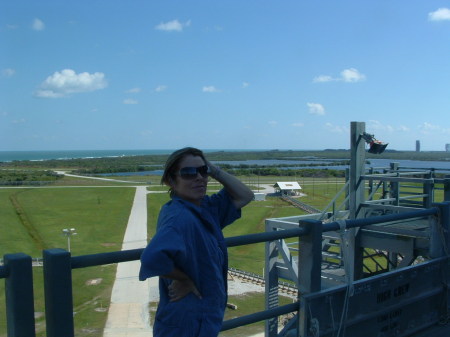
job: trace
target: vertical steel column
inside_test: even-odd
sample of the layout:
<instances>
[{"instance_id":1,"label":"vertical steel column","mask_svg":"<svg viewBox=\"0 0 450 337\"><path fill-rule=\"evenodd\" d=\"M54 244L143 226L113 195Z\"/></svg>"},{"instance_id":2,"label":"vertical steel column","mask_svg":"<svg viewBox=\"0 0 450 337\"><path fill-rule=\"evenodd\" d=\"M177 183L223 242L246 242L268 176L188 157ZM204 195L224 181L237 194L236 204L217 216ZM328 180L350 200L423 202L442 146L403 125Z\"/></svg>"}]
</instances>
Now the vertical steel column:
<instances>
[{"instance_id":1,"label":"vertical steel column","mask_svg":"<svg viewBox=\"0 0 450 337\"><path fill-rule=\"evenodd\" d=\"M8 274L5 283L6 309L7 325L7 337L35 337L35 331L34 306L33 285L32 264L31 257L21 252L16 254L8 254L4 255L4 261Z\"/></svg>"},{"instance_id":2,"label":"vertical steel column","mask_svg":"<svg viewBox=\"0 0 450 337\"><path fill-rule=\"evenodd\" d=\"M349 187L345 189L345 201L346 199L345 206L345 210L349 210L350 208L350 196L349 198L350 191ZM348 168L346 168L345 173L345 182L346 184L349 183L350 177L350 169Z\"/></svg>"},{"instance_id":3,"label":"vertical steel column","mask_svg":"<svg viewBox=\"0 0 450 337\"><path fill-rule=\"evenodd\" d=\"M400 194L399 183L400 182L392 181L390 183L390 194L391 198L395 198L394 204L395 206L399 206L400 202L399 203L400 198ZM399 176L399 171L398 173L399 167L399 163L395 162L391 162L393 163L390 163L390 168L391 172L397 172L397 176Z\"/></svg>"},{"instance_id":4,"label":"vertical steel column","mask_svg":"<svg viewBox=\"0 0 450 337\"><path fill-rule=\"evenodd\" d=\"M365 172L365 141L361 136L365 130L365 122L351 122L351 150L350 173L349 185L350 195L350 219L355 219L358 217L361 203L364 202L364 181L360 178Z\"/></svg>"},{"instance_id":5,"label":"vertical steel column","mask_svg":"<svg viewBox=\"0 0 450 337\"><path fill-rule=\"evenodd\" d=\"M43 252L44 264L44 281L45 301L46 323L47 337L74 337L73 305L72 290L72 281L71 258L70 253L62 249L50 249Z\"/></svg>"},{"instance_id":6,"label":"vertical steel column","mask_svg":"<svg viewBox=\"0 0 450 337\"><path fill-rule=\"evenodd\" d=\"M278 307L279 303L278 296L278 277L277 264L279 252L275 241L267 241L266 244L265 271L265 306L266 310ZM277 317L265 321L265 337L274 337L278 336L278 318ZM270 225L266 225L266 233L274 230Z\"/></svg>"},{"instance_id":7,"label":"vertical steel column","mask_svg":"<svg viewBox=\"0 0 450 337\"><path fill-rule=\"evenodd\" d=\"M309 293L321 291L321 273L322 251L322 222L315 220L305 220L300 222L300 226L306 229L309 234L299 237L299 248L298 263L299 269L298 276L299 292L300 312L299 310L298 328L299 336L304 337L308 336L309 326L309 311L305 302L302 298L303 295Z\"/></svg>"},{"instance_id":8,"label":"vertical steel column","mask_svg":"<svg viewBox=\"0 0 450 337\"><path fill-rule=\"evenodd\" d=\"M365 122L351 122L351 136L350 140L351 150L350 173L349 187L350 195L350 212L349 219L355 219L364 216L361 211L361 205L365 200L365 181L360 177L365 174L365 162L366 158L365 153L365 142L361 135L365 132ZM353 248L354 254L354 261L348 261L349 264L353 266L354 270L353 271L354 279L360 279L363 275L363 248L360 247L359 242L358 230L355 227L349 230L350 233L349 244Z\"/></svg>"},{"instance_id":9,"label":"vertical steel column","mask_svg":"<svg viewBox=\"0 0 450 337\"><path fill-rule=\"evenodd\" d=\"M444 201L450 201L450 175L446 175L444 181Z\"/></svg>"},{"instance_id":10,"label":"vertical steel column","mask_svg":"<svg viewBox=\"0 0 450 337\"><path fill-rule=\"evenodd\" d=\"M430 208L432 204L434 201L433 188L434 190L434 183L430 180L435 177L434 170L435 169L431 169L431 171L427 174L425 178L429 180L424 182L423 187L423 194L424 194L428 195L423 199L423 207L426 208Z\"/></svg>"},{"instance_id":11,"label":"vertical steel column","mask_svg":"<svg viewBox=\"0 0 450 337\"><path fill-rule=\"evenodd\" d=\"M450 201L445 201L445 202L433 205L439 207L439 217L442 243L443 245L443 254L447 256L447 268L443 272L443 278L445 283L447 291L443 293L445 297L443 300L445 301L441 308L442 312L441 311L442 316L447 315L450 310L450 291L447 289L450 289Z\"/></svg>"}]
</instances>

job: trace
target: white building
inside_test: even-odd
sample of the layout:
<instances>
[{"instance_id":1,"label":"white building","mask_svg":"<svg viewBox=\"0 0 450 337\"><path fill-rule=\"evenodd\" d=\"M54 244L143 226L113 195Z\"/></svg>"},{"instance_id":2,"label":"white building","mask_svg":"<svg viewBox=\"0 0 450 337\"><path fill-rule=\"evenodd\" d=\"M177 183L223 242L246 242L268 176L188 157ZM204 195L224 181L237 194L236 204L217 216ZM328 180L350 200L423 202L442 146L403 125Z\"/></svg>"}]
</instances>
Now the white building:
<instances>
[{"instance_id":1,"label":"white building","mask_svg":"<svg viewBox=\"0 0 450 337\"><path fill-rule=\"evenodd\" d=\"M275 190L277 193L281 193L283 195L289 195L291 196L300 195L301 187L298 183L299 182L277 182L274 186Z\"/></svg>"}]
</instances>

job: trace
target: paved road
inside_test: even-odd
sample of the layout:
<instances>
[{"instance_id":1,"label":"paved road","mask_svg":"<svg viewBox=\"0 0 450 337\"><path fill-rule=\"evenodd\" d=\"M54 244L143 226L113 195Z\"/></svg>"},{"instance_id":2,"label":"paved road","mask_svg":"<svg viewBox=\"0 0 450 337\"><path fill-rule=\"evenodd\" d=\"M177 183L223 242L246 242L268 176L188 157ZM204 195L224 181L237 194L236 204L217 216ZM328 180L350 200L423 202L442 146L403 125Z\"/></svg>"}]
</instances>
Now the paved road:
<instances>
[{"instance_id":1,"label":"paved road","mask_svg":"<svg viewBox=\"0 0 450 337\"><path fill-rule=\"evenodd\" d=\"M148 281L142 282L138 280L138 276L140 261L130 261L132 262L119 263L117 268L116 279L113 287L110 306L103 336L108 337L148 337L153 335L150 323L148 304L150 300L150 292L157 293L157 278L153 278ZM147 243L147 191L145 186L136 187L136 192L123 243L122 250L141 248L145 247Z\"/></svg>"}]
</instances>

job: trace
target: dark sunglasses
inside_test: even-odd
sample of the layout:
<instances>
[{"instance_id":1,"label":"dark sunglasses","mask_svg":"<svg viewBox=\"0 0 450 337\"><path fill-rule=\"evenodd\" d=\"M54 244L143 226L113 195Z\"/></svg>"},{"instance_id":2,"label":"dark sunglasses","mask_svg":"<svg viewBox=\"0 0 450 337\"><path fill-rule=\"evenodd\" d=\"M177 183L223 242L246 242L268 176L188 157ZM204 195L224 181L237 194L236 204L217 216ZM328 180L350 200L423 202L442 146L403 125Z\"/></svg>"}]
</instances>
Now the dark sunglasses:
<instances>
[{"instance_id":1,"label":"dark sunglasses","mask_svg":"<svg viewBox=\"0 0 450 337\"><path fill-rule=\"evenodd\" d=\"M197 178L198 172L203 178L207 178L210 171L208 165L203 165L205 166L195 167L184 167L179 170L179 174L181 178L188 180L192 180Z\"/></svg>"}]
</instances>

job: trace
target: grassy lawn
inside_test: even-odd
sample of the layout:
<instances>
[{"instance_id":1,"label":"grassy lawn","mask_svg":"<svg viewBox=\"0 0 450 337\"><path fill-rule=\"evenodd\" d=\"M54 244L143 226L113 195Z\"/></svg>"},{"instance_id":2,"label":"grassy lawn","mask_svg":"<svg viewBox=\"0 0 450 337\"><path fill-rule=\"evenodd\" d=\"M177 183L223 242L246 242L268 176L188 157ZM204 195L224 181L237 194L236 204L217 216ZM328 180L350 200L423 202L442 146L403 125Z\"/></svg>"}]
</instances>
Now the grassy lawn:
<instances>
[{"instance_id":1,"label":"grassy lawn","mask_svg":"<svg viewBox=\"0 0 450 337\"><path fill-rule=\"evenodd\" d=\"M76 228L77 235L71 237L72 255L81 255L120 250L123 237L134 195L135 189L128 187L102 187L103 181L95 181L97 187L33 188L0 189L0 230L8 235L0 236L0 256L9 253L21 252L40 258L43 249L56 248L67 248L67 239L61 234L64 228ZM116 265L94 267L73 270L73 287L76 336L101 336L107 313L106 309L109 305L110 295L115 275ZM267 201L253 202L244 209L242 218L227 229L225 235L232 236L264 231L264 218L299 214L298 210L276 198L268 198ZM242 269L262 273L264 262L264 244L230 249L230 265ZM33 267L37 336L45 336L45 324L42 267ZM153 236L160 207L170 199L167 193L148 194L148 213L149 237ZM0 336L6 336L6 318L3 310L0 310ZM0 303L4 303L4 282L0 282ZM154 184L150 190L160 191L168 189ZM90 280L101 279L99 285L91 285ZM210 189L216 191L219 186L212 184ZM244 314L246 306L242 305L239 312Z\"/></svg>"},{"instance_id":2,"label":"grassy lawn","mask_svg":"<svg viewBox=\"0 0 450 337\"><path fill-rule=\"evenodd\" d=\"M77 234L71 238L72 255L81 255L120 250L134 195L136 189L127 187L119 188L93 188L82 187L78 188L56 188L0 189L0 232L9 234L0 236L0 256L9 253L22 252L35 257L42 257L42 249L55 248L67 248L67 239L61 235L63 228L76 228ZM115 277L116 265L93 267L73 270L73 289L76 336L101 336L107 313L104 308L109 306L110 294ZM33 267L37 332L37 336L45 336L45 328L42 267ZM6 336L6 327L4 310L0 310L0 336ZM4 308L4 282L0 282L0 305ZM99 284L91 285L93 279L101 280Z\"/></svg>"},{"instance_id":3,"label":"grassy lawn","mask_svg":"<svg viewBox=\"0 0 450 337\"><path fill-rule=\"evenodd\" d=\"M41 257L43 249L54 248L67 248L67 239L61 234L64 228L76 228L77 235L71 238L72 255L81 255L120 250L135 191L134 186L145 181L152 182L148 189L155 192L167 191L166 187L160 186L158 177L121 177L117 179L130 181L128 183L66 177L51 186L40 188L16 188L0 189L0 232L4 233L0 238L0 257L7 253L23 252L34 257ZM73 284L76 336L102 336L102 331L105 321L117 265L98 266L73 270ZM306 213L275 197L268 196L265 201L254 201L242 210L242 218L224 230L225 237L264 232L266 219L301 215ZM342 187L344 183L343 179L335 178L302 178L294 179L290 177L240 177L255 191L264 184L272 185L279 181L298 181L302 187L303 196L299 200L320 209L324 208ZM264 243L229 248L229 266L262 275L264 266ZM238 305L238 311L228 310L226 319L247 314L264 309L263 293L230 297L230 302ZM45 336L45 328L42 267L33 267L34 277L35 306L38 337ZM158 213L162 205L170 199L168 193L149 193L147 197L148 203L148 239L154 235ZM226 332L220 336L245 336L262 331L264 325L262 323ZM0 309L0 337L6 336L5 310ZM4 282L0 280L0 308L4 308ZM209 193L218 190L220 186L211 182ZM95 286L90 281L97 279L102 281ZM343 201L342 195L336 204ZM284 299L288 303L292 300Z\"/></svg>"}]
</instances>

